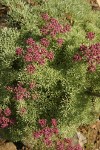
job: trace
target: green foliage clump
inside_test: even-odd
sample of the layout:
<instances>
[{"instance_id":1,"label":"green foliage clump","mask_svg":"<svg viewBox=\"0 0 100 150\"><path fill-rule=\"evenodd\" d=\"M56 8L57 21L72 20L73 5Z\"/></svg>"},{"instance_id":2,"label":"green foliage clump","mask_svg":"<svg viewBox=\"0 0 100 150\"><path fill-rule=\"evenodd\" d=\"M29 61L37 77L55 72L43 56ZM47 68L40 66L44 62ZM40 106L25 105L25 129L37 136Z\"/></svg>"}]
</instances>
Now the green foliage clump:
<instances>
[{"instance_id":1,"label":"green foliage clump","mask_svg":"<svg viewBox=\"0 0 100 150\"><path fill-rule=\"evenodd\" d=\"M9 13L13 18L15 20L21 22L21 29L19 30L15 28L6 28L0 29L0 92L1 90L0 99L0 108L5 109L8 105L11 109L13 114L13 118L16 118L16 124L0 131L1 135L6 138L10 140L17 141L22 140L30 134L31 135L32 130L38 128L37 121L40 118L45 118L50 121L52 117L58 120L61 131L70 136L75 132L75 128L82 123L87 123L93 120L95 115L95 111L93 114L92 98L96 99L95 100L96 113L100 110L100 104L98 98L95 98L97 96L91 95L92 92L96 92L100 91L99 80L100 82L100 76L99 78L100 70L98 65L96 72L90 74L87 70L87 64L84 62L74 62L73 59L74 54L78 52L79 46L83 43L88 46L95 43L99 42L100 36L100 32L99 28L100 22L100 14L97 12L94 13L87 2L82 0L76 1L78 0L56 0L42 1L35 6L31 6L22 0L16 0L16 3L12 0L4 0L3 3L9 5L11 9ZM70 23L68 19L66 19L66 14L69 13L73 22L70 32L63 35L59 35L59 38L63 38L65 42L62 47L58 47L52 42L51 48L55 56L53 62L48 62L42 67L37 65L37 70L34 74L30 75L25 72L23 62L20 58L16 63L17 58L15 54L16 47L21 47L25 50L25 39L32 37L38 43L41 37L40 28L43 24L43 21L40 16L41 13L47 13L51 16L55 18L61 23ZM37 100L28 99L24 101L15 101L14 97L5 89L6 86L10 86L19 81L26 85L26 89L28 83L33 80L37 83L37 87L34 91L34 93L38 93L39 97ZM87 32L95 32L96 37L92 41L88 41L85 37ZM20 115L20 108L26 108L26 113ZM14 69L13 63L16 62L15 68ZM16 69L16 64L17 66L18 69Z\"/></svg>"}]
</instances>

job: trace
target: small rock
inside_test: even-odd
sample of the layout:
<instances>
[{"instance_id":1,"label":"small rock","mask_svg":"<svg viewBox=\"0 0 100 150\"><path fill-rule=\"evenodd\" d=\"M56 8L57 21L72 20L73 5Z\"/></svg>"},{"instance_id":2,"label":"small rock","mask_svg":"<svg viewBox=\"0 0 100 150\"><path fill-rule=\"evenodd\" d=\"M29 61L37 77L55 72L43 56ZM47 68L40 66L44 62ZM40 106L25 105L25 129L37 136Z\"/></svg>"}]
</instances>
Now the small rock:
<instances>
[{"instance_id":1,"label":"small rock","mask_svg":"<svg viewBox=\"0 0 100 150\"><path fill-rule=\"evenodd\" d=\"M2 143L4 144L0 145L0 150L17 150L15 145L11 142L6 142L8 143Z\"/></svg>"},{"instance_id":2,"label":"small rock","mask_svg":"<svg viewBox=\"0 0 100 150\"><path fill-rule=\"evenodd\" d=\"M83 147L86 142L87 144L87 139L86 138L81 132L77 132L77 134L79 141L80 146Z\"/></svg>"},{"instance_id":3,"label":"small rock","mask_svg":"<svg viewBox=\"0 0 100 150\"><path fill-rule=\"evenodd\" d=\"M100 8L100 0L97 0L97 2Z\"/></svg>"},{"instance_id":4,"label":"small rock","mask_svg":"<svg viewBox=\"0 0 100 150\"><path fill-rule=\"evenodd\" d=\"M87 143L86 137L84 136L83 135L81 132L77 132L72 139L73 143L71 144L74 146L78 144L82 147L84 147L84 144Z\"/></svg>"}]
</instances>

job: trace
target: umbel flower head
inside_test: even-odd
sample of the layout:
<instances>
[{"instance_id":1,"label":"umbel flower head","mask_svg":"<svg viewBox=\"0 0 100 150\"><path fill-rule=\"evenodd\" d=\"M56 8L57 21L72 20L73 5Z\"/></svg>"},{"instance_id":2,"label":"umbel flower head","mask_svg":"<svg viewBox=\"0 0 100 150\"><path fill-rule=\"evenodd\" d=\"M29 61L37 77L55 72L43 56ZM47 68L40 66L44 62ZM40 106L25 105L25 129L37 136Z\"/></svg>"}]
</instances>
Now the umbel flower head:
<instances>
[{"instance_id":1,"label":"umbel flower head","mask_svg":"<svg viewBox=\"0 0 100 150\"><path fill-rule=\"evenodd\" d=\"M43 20L47 21L51 18L50 17L47 13L42 13L41 16L43 19Z\"/></svg>"},{"instance_id":2,"label":"umbel flower head","mask_svg":"<svg viewBox=\"0 0 100 150\"><path fill-rule=\"evenodd\" d=\"M94 39L95 35L95 33L93 32L87 32L86 37L87 39L92 40Z\"/></svg>"},{"instance_id":3,"label":"umbel flower head","mask_svg":"<svg viewBox=\"0 0 100 150\"><path fill-rule=\"evenodd\" d=\"M22 56L23 50L23 49L19 47L20 48L16 48L16 55L20 56L21 54Z\"/></svg>"},{"instance_id":4,"label":"umbel flower head","mask_svg":"<svg viewBox=\"0 0 100 150\"><path fill-rule=\"evenodd\" d=\"M87 62L88 65L87 70L90 72L95 72L96 71L96 67L100 62L100 43L95 43L97 44L92 44L89 46L87 46L83 44L80 46L79 51L78 53L74 55L73 60L77 62L84 60L82 61L86 60L84 61Z\"/></svg>"},{"instance_id":5,"label":"umbel flower head","mask_svg":"<svg viewBox=\"0 0 100 150\"><path fill-rule=\"evenodd\" d=\"M37 44L35 40L32 38L28 38L26 41L27 46L25 50L24 50L21 48L17 48L16 51L16 55L20 57L20 55L22 60L23 58L23 63L24 61L26 67L25 70L26 70L28 74L32 74L35 73L36 69L36 65L39 64L37 65L41 65L43 66L46 62L46 60L53 61L54 57L54 53L51 51L47 50L48 46L49 48L50 40L49 42L48 38L42 38L40 39L40 43Z\"/></svg>"},{"instance_id":6,"label":"umbel flower head","mask_svg":"<svg viewBox=\"0 0 100 150\"><path fill-rule=\"evenodd\" d=\"M45 127L46 125L47 120L45 119L39 119L39 123L41 127Z\"/></svg>"},{"instance_id":7,"label":"umbel flower head","mask_svg":"<svg viewBox=\"0 0 100 150\"><path fill-rule=\"evenodd\" d=\"M49 15L44 13L43 15L42 13L42 18L45 23L44 27L43 25L42 28L40 30L41 34L47 36L49 35L52 39L54 39L60 34L64 34L71 31L71 27L70 24L62 25L60 24L58 20L54 18L49 16ZM58 46L61 46L63 44L64 40L63 39L59 39L57 40Z\"/></svg>"},{"instance_id":8,"label":"umbel flower head","mask_svg":"<svg viewBox=\"0 0 100 150\"><path fill-rule=\"evenodd\" d=\"M15 124L14 118L13 120L12 117L12 112L10 108L8 107L7 107L3 110L4 109L0 109L0 128L6 128L10 127L10 126Z\"/></svg>"},{"instance_id":9,"label":"umbel flower head","mask_svg":"<svg viewBox=\"0 0 100 150\"><path fill-rule=\"evenodd\" d=\"M9 107L8 107L4 110L4 114L7 116L10 116L11 115L11 111Z\"/></svg>"}]
</instances>

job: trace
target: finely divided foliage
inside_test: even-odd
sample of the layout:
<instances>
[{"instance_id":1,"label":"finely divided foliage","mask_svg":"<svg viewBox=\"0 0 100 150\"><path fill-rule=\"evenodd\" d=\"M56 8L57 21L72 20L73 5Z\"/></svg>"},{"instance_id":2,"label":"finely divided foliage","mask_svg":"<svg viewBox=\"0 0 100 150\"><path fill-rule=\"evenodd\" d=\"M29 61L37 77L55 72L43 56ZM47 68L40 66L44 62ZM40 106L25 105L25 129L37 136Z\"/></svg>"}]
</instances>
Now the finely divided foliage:
<instances>
[{"instance_id":1,"label":"finely divided foliage","mask_svg":"<svg viewBox=\"0 0 100 150\"><path fill-rule=\"evenodd\" d=\"M52 145L51 139L47 139L44 134L48 133L53 138L53 136L58 135L58 128L66 136L72 136L76 128L82 123L87 123L95 119L95 113L98 113L100 107L98 95L100 88L99 84L100 76L99 78L100 70L100 32L99 28L100 24L100 16L99 12L93 12L87 2L82 0L46 0L36 1L35 5L28 4L27 1L21 0L16 0L16 2L12 0L5 0L2 2L10 7L9 15L15 20L22 23L20 29L9 27L7 27L0 29L0 89L1 92L0 97L0 134L9 140L18 141L27 139L28 135L33 139L32 132L36 138L42 137L40 141L43 140L45 146ZM53 145L58 150L64 149L66 146L68 150L73 149L71 144L68 145L68 139L57 140L53 139ZM94 97L96 107L93 108L92 101ZM40 130L37 120L43 129ZM73 150L77 150L79 148L75 146ZM48 119L48 125L46 124Z\"/></svg>"}]
</instances>

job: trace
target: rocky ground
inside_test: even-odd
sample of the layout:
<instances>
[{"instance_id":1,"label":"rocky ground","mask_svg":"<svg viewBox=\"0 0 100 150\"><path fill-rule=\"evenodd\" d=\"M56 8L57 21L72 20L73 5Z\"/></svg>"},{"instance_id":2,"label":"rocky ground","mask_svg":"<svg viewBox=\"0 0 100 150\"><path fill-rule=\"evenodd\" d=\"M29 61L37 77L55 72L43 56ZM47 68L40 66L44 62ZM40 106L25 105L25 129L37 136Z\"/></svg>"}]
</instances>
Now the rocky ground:
<instances>
[{"instance_id":1,"label":"rocky ground","mask_svg":"<svg viewBox=\"0 0 100 150\"><path fill-rule=\"evenodd\" d=\"M83 143L84 147L84 150L100 150L100 120L98 119L95 123L88 125L84 125L80 126L78 130L81 131L79 132L83 134L82 135L86 138L83 138L83 142L80 136L79 141L79 142L82 146Z\"/></svg>"},{"instance_id":2,"label":"rocky ground","mask_svg":"<svg viewBox=\"0 0 100 150\"><path fill-rule=\"evenodd\" d=\"M93 10L95 10L100 11L100 0L88 0L90 3Z\"/></svg>"}]
</instances>

